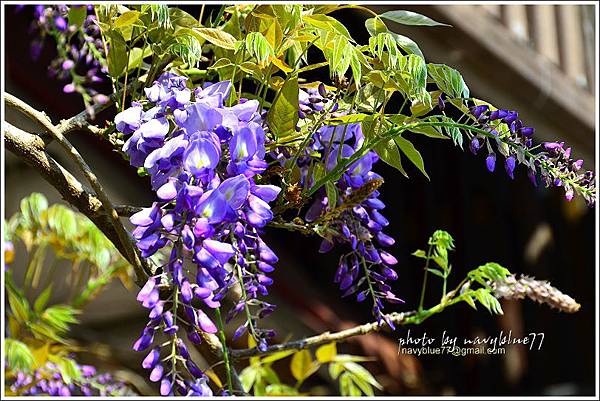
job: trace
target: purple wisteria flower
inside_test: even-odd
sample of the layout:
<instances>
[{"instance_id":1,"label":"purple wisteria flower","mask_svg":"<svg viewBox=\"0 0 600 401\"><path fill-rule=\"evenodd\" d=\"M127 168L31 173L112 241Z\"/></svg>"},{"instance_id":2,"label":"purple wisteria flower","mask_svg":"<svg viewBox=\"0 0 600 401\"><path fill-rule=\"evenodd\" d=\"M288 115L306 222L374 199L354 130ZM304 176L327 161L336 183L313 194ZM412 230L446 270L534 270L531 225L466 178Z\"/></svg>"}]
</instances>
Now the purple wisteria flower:
<instances>
[{"instance_id":1,"label":"purple wisteria flower","mask_svg":"<svg viewBox=\"0 0 600 401\"><path fill-rule=\"evenodd\" d=\"M280 191L278 186L255 184L254 177L265 170L265 134L256 101L244 100L230 107L224 106L232 87L228 81L205 85L193 91L187 88L187 78L166 72L145 90L147 100L133 104L114 118L118 130L129 137L123 147L133 165L147 170L158 199L153 205L131 216L130 220L136 227L133 234L143 257L148 258L163 248L170 248L170 256L164 265L158 266L136 298L149 311L149 321L133 348L139 351L149 350L141 366L149 370L150 380L160 382L161 395L212 395L204 374L189 357L181 332L185 330L189 342L200 343L202 332L215 334L218 330L210 310L221 307L221 301L232 286L241 285L243 296L226 316L226 323L243 311L246 319L234 334L238 337L248 330L263 350L274 331L257 328L257 320L273 312L274 306L258 298L266 295L273 281L269 276L278 258L262 239L262 228L274 217L269 203L276 199ZM158 336L166 336L171 344L176 344L174 355L156 345Z\"/></svg>"},{"instance_id":2,"label":"purple wisteria flower","mask_svg":"<svg viewBox=\"0 0 600 401\"><path fill-rule=\"evenodd\" d=\"M496 145L496 150L504 156L504 167L508 176L513 180L516 167L520 164L527 166L527 175L536 187L538 182L537 178L538 174L545 186L562 186L565 190L565 197L568 201L572 200L576 192L580 194L591 207L596 201L595 173L591 171L581 171L584 160L571 158L571 148L564 146L564 142L544 142L541 147L543 151L539 153L534 153L535 147L533 141L535 129L524 125L517 111L498 109L493 109L487 105L476 105L470 109L470 114L477 127L495 136L493 137L479 135L472 137L469 147L474 155L485 145L488 151L488 155L485 160L487 169L491 172L495 171L496 161L496 153L491 145Z\"/></svg>"},{"instance_id":3,"label":"purple wisteria flower","mask_svg":"<svg viewBox=\"0 0 600 401\"><path fill-rule=\"evenodd\" d=\"M305 221L318 225L321 219L327 219L321 223L327 226L327 233L320 246L320 252L327 252L334 248L336 243L351 249L340 257L339 265L334 276L334 282L340 285L344 297L355 294L357 301L362 302L369 298L373 302L372 313L379 320L387 319L383 312L384 302L399 303L404 302L394 295L388 282L396 280L398 276L393 267L397 262L396 258L382 248L391 246L395 243L394 239L382 231L389 223L381 212L386 206L379 198L380 193L376 190L367 190L356 204L346 207L343 200L351 198L353 194L362 193L372 183L382 180L381 176L372 171L372 167L379 159L376 153L371 151L350 165L339 180L335 184L338 194L336 203L331 206L326 189L320 189L305 215ZM297 162L301 170L301 184L309 189L315 181L314 165L322 163L327 171L333 170L342 159L350 157L363 145L364 139L360 124L346 124L348 125L325 126L318 128L312 139L312 144ZM345 113L338 111L337 104L321 83L317 88L300 91L300 118L315 113L334 112L335 117ZM344 212L335 214L333 220L327 218L327 214L337 207L344 207ZM393 328L392 321L386 322Z\"/></svg>"},{"instance_id":4,"label":"purple wisteria flower","mask_svg":"<svg viewBox=\"0 0 600 401\"><path fill-rule=\"evenodd\" d=\"M57 396L61 397L80 396L126 396L135 395L132 391L124 382L116 380L108 373L98 373L95 367L88 365L80 365L73 361L74 366L80 373L79 377L66 380L57 365L52 362L48 362L43 366L30 372L18 371L14 380L7 383L12 393L22 396Z\"/></svg>"},{"instance_id":5,"label":"purple wisteria flower","mask_svg":"<svg viewBox=\"0 0 600 401\"><path fill-rule=\"evenodd\" d=\"M50 38L55 42L58 55L51 62L48 68L48 72L51 77L66 82L63 88L63 93L72 93L77 92L82 95L86 106L93 104L102 104L108 102L108 96L98 92L96 84L106 82L108 77L108 71L105 63L100 59L105 57L105 48L101 38L100 28L97 24L93 5L35 5L33 11L34 19L29 31L37 35L31 45L31 56L35 61L39 58L45 42ZM68 25L68 15L72 7L87 7L87 14L81 26ZM87 107L90 111L94 109Z\"/></svg>"}]
</instances>

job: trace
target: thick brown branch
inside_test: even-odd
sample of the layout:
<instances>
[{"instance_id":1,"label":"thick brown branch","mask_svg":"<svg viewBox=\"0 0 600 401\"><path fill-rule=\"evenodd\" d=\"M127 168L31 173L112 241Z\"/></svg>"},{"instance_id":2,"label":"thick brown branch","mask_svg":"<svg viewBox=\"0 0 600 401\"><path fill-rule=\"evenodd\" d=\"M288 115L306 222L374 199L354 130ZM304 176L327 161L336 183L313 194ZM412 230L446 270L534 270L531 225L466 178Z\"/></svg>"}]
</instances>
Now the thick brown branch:
<instances>
[{"instance_id":1,"label":"thick brown branch","mask_svg":"<svg viewBox=\"0 0 600 401\"><path fill-rule=\"evenodd\" d=\"M13 126L4 121L3 130L4 141L7 149L41 174L43 178L59 192L64 200L76 208L90 219L115 245L126 259L131 263L125 250L122 245L111 221L104 212L100 200L90 191L81 184L77 179L50 156L45 150L45 143L39 136L28 133Z\"/></svg>"},{"instance_id":2,"label":"thick brown branch","mask_svg":"<svg viewBox=\"0 0 600 401\"><path fill-rule=\"evenodd\" d=\"M337 342L344 341L349 338L379 331L388 326L385 322L380 323L376 322L372 322L334 333L327 332L314 336L302 339L274 345L268 347L265 351L261 351L257 348L241 349L231 351L231 357L237 360L256 356L261 356L287 350L298 350L321 345L333 342ZM401 325L409 323L410 317L415 315L415 312L406 312L402 313L394 313L388 315L391 321L397 325Z\"/></svg>"},{"instance_id":3,"label":"thick brown branch","mask_svg":"<svg viewBox=\"0 0 600 401\"><path fill-rule=\"evenodd\" d=\"M79 167L94 190L111 221L118 236L120 242L127 253L127 259L132 262L136 275L136 279L139 284L144 281L149 270L143 259L139 257L139 252L132 239L121 222L108 196L94 173L74 146L69 142L58 128L54 126L46 114L36 110L26 103L10 94L6 93L4 97L9 105L17 109L27 115L34 121L42 125L65 150Z\"/></svg>"}]
</instances>

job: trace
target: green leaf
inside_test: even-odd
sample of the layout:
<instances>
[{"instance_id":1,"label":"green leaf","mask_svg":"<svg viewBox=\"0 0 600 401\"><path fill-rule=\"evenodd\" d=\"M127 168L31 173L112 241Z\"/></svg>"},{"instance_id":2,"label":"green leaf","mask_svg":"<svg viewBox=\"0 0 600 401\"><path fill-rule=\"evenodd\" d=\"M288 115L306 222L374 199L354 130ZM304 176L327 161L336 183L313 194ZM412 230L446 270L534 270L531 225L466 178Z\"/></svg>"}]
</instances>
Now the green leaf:
<instances>
[{"instance_id":1,"label":"green leaf","mask_svg":"<svg viewBox=\"0 0 600 401\"><path fill-rule=\"evenodd\" d=\"M25 324L29 321L30 313L30 309L28 301L24 297L9 291L7 295L8 295L8 299L10 308L18 322Z\"/></svg>"},{"instance_id":2,"label":"green leaf","mask_svg":"<svg viewBox=\"0 0 600 401\"><path fill-rule=\"evenodd\" d=\"M427 253L423 250L421 250L419 249L412 253L413 256L426 259L427 257Z\"/></svg>"},{"instance_id":3,"label":"green leaf","mask_svg":"<svg viewBox=\"0 0 600 401\"><path fill-rule=\"evenodd\" d=\"M465 302L475 310L477 310L476 304L470 294L471 293L466 293L461 296L461 297Z\"/></svg>"},{"instance_id":4,"label":"green leaf","mask_svg":"<svg viewBox=\"0 0 600 401\"><path fill-rule=\"evenodd\" d=\"M388 11L380 15L381 18L385 19L401 24L405 25L418 26L452 26L447 24L438 22L430 18L415 12L403 10L395 10L391 11Z\"/></svg>"},{"instance_id":5,"label":"green leaf","mask_svg":"<svg viewBox=\"0 0 600 401\"><path fill-rule=\"evenodd\" d=\"M129 60L127 68L128 71L131 71L139 67L142 63L144 58L149 56L153 53L151 47L147 46L144 49L137 47L130 49L129 56Z\"/></svg>"},{"instance_id":6,"label":"green leaf","mask_svg":"<svg viewBox=\"0 0 600 401\"><path fill-rule=\"evenodd\" d=\"M246 37L246 49L250 55L256 58L259 64L264 65L274 56L274 49L262 33L258 32L249 32Z\"/></svg>"},{"instance_id":7,"label":"green leaf","mask_svg":"<svg viewBox=\"0 0 600 401\"><path fill-rule=\"evenodd\" d=\"M28 346L20 341L10 338L6 338L4 341L6 356L6 360L8 367L12 370L20 370L26 372L30 370L34 362L34 356Z\"/></svg>"},{"instance_id":8,"label":"green leaf","mask_svg":"<svg viewBox=\"0 0 600 401\"><path fill-rule=\"evenodd\" d=\"M127 48L126 43L122 35L117 30L111 30L108 34L110 41L109 49L107 58L109 73L113 78L117 78L121 76L128 64Z\"/></svg>"},{"instance_id":9,"label":"green leaf","mask_svg":"<svg viewBox=\"0 0 600 401\"><path fill-rule=\"evenodd\" d=\"M182 9L177 7L172 7L174 8L170 8L168 13L169 15L171 25L177 30L180 28L194 28L199 26L199 23L197 19Z\"/></svg>"},{"instance_id":10,"label":"green leaf","mask_svg":"<svg viewBox=\"0 0 600 401\"><path fill-rule=\"evenodd\" d=\"M270 364L274 362L285 358L295 353L295 351L293 350L283 350L285 351L280 351L267 356L261 359L262 364Z\"/></svg>"},{"instance_id":11,"label":"green leaf","mask_svg":"<svg viewBox=\"0 0 600 401\"><path fill-rule=\"evenodd\" d=\"M140 16L140 12L138 11L127 11L118 17L114 22L114 27L119 29L122 28L130 26L137 22Z\"/></svg>"},{"instance_id":12,"label":"green leaf","mask_svg":"<svg viewBox=\"0 0 600 401\"><path fill-rule=\"evenodd\" d=\"M351 114L343 116L326 119L323 123L323 125L328 125L335 126L340 125L351 124L363 121L372 118L372 116L367 114L361 113L354 113L356 114Z\"/></svg>"},{"instance_id":13,"label":"green leaf","mask_svg":"<svg viewBox=\"0 0 600 401\"><path fill-rule=\"evenodd\" d=\"M334 43L332 52L326 52L326 58L328 59L331 73L334 76L343 76L347 71L350 66L351 59L353 55L352 46L346 38L338 36Z\"/></svg>"},{"instance_id":14,"label":"green leaf","mask_svg":"<svg viewBox=\"0 0 600 401\"><path fill-rule=\"evenodd\" d=\"M352 38L346 27L340 22L336 19L327 15L319 14L313 15L306 15L302 17L303 21L317 28L332 32L343 37L348 40L352 40Z\"/></svg>"},{"instance_id":15,"label":"green leaf","mask_svg":"<svg viewBox=\"0 0 600 401\"><path fill-rule=\"evenodd\" d=\"M25 219L30 225L32 221L39 221L41 212L48 208L48 204L47 200L43 194L34 192L28 197L23 199L20 204L20 209L22 214Z\"/></svg>"},{"instance_id":16,"label":"green leaf","mask_svg":"<svg viewBox=\"0 0 600 401\"><path fill-rule=\"evenodd\" d=\"M260 369L259 373L260 375L261 380L266 384L276 384L280 383L279 377L278 376L276 372L268 365L263 365Z\"/></svg>"},{"instance_id":17,"label":"green leaf","mask_svg":"<svg viewBox=\"0 0 600 401\"><path fill-rule=\"evenodd\" d=\"M389 165L395 168L399 171L406 177L408 176L402 165L400 153L398 147L396 143L392 138L388 140L379 141L373 149L382 160Z\"/></svg>"},{"instance_id":18,"label":"green leaf","mask_svg":"<svg viewBox=\"0 0 600 401\"><path fill-rule=\"evenodd\" d=\"M202 56L202 49L200 41L200 35L190 28L181 28L174 35L167 49L168 52L180 58L185 63L192 67L197 66L199 63Z\"/></svg>"},{"instance_id":19,"label":"green leaf","mask_svg":"<svg viewBox=\"0 0 600 401\"><path fill-rule=\"evenodd\" d=\"M405 81L408 86L408 92L407 94L411 100L417 100L423 103L431 102L431 98L426 88L427 80L427 66L423 58L417 55L409 54L409 55L401 57L398 64L398 70L395 75L396 79Z\"/></svg>"},{"instance_id":20,"label":"green leaf","mask_svg":"<svg viewBox=\"0 0 600 401\"><path fill-rule=\"evenodd\" d=\"M74 381L81 379L81 371L75 361L69 358L62 357L55 361L58 365L62 378L67 385L71 384Z\"/></svg>"},{"instance_id":21,"label":"green leaf","mask_svg":"<svg viewBox=\"0 0 600 401\"><path fill-rule=\"evenodd\" d=\"M68 17L68 25L70 26L74 25L79 29L83 24L87 15L87 7L84 5L73 5L69 8Z\"/></svg>"},{"instance_id":22,"label":"green leaf","mask_svg":"<svg viewBox=\"0 0 600 401\"><path fill-rule=\"evenodd\" d=\"M298 114L299 102L298 104L299 89L297 76L293 76L288 79L278 93L272 106L267 115L267 122L271 130L276 138L284 138L295 132L295 129L299 118Z\"/></svg>"},{"instance_id":23,"label":"green leaf","mask_svg":"<svg viewBox=\"0 0 600 401\"><path fill-rule=\"evenodd\" d=\"M313 368L313 361L310 352L307 350L301 350L293 355L290 365L290 369L293 376L297 381L303 381L311 372Z\"/></svg>"},{"instance_id":24,"label":"green leaf","mask_svg":"<svg viewBox=\"0 0 600 401\"><path fill-rule=\"evenodd\" d=\"M384 22L378 17L373 17L375 18L370 18L365 21L365 26L370 36L377 36L379 33L383 33L388 32L388 29Z\"/></svg>"},{"instance_id":25,"label":"green leaf","mask_svg":"<svg viewBox=\"0 0 600 401\"><path fill-rule=\"evenodd\" d=\"M36 300L33 307L35 312L40 313L43 311L47 304L52 293L52 282L47 288L43 290Z\"/></svg>"},{"instance_id":26,"label":"green leaf","mask_svg":"<svg viewBox=\"0 0 600 401\"><path fill-rule=\"evenodd\" d=\"M243 369L239 376L242 387L247 394L251 389L254 384L257 377L258 369L260 369L256 366L251 365Z\"/></svg>"},{"instance_id":27,"label":"green leaf","mask_svg":"<svg viewBox=\"0 0 600 401\"><path fill-rule=\"evenodd\" d=\"M334 359L337 354L337 350L336 343L332 342L333 343L326 344L319 347L316 351L316 356L317 360L321 363L326 363L330 362Z\"/></svg>"},{"instance_id":28,"label":"green leaf","mask_svg":"<svg viewBox=\"0 0 600 401\"><path fill-rule=\"evenodd\" d=\"M355 375L351 375L353 381L360 390L367 396L373 397L374 396L374 392L372 386L361 378L362 377Z\"/></svg>"},{"instance_id":29,"label":"green leaf","mask_svg":"<svg viewBox=\"0 0 600 401\"><path fill-rule=\"evenodd\" d=\"M350 65L354 78L355 84L358 89L361 85L362 73L361 60L360 62L361 57L364 58L364 56L361 51L357 48L353 46L352 48L353 52L350 59Z\"/></svg>"},{"instance_id":30,"label":"green leaf","mask_svg":"<svg viewBox=\"0 0 600 401\"><path fill-rule=\"evenodd\" d=\"M410 54L413 54L424 58L423 54L417 43L408 37L396 33L390 32L396 41L397 44L401 49Z\"/></svg>"},{"instance_id":31,"label":"green leaf","mask_svg":"<svg viewBox=\"0 0 600 401\"><path fill-rule=\"evenodd\" d=\"M361 391L354 383L352 379L352 375L348 372L344 372L340 377L340 396L350 396L357 397L361 395Z\"/></svg>"},{"instance_id":32,"label":"green leaf","mask_svg":"<svg viewBox=\"0 0 600 401\"><path fill-rule=\"evenodd\" d=\"M329 372L329 374L333 380L336 380L339 376L344 370L344 366L343 363L339 363L334 362L330 363L328 368Z\"/></svg>"},{"instance_id":33,"label":"green leaf","mask_svg":"<svg viewBox=\"0 0 600 401\"><path fill-rule=\"evenodd\" d=\"M41 323L30 323L29 328L34 336L36 338L42 340L47 340L49 339L53 341L61 343L65 343L65 340L56 333L52 328L45 324Z\"/></svg>"},{"instance_id":34,"label":"green leaf","mask_svg":"<svg viewBox=\"0 0 600 401\"><path fill-rule=\"evenodd\" d=\"M60 334L65 333L69 329L69 325L79 322L75 316L79 312L68 305L53 305L45 310L41 317L42 321L55 330Z\"/></svg>"},{"instance_id":35,"label":"green leaf","mask_svg":"<svg viewBox=\"0 0 600 401\"><path fill-rule=\"evenodd\" d=\"M366 368L354 362L349 362L345 364L345 368L356 376L362 378L360 379L364 381L376 388L382 390L383 388Z\"/></svg>"},{"instance_id":36,"label":"green leaf","mask_svg":"<svg viewBox=\"0 0 600 401\"><path fill-rule=\"evenodd\" d=\"M334 183L330 181L325 183L326 193L328 200L328 205L330 209L331 209L335 208L337 204L338 194L337 189Z\"/></svg>"},{"instance_id":37,"label":"green leaf","mask_svg":"<svg viewBox=\"0 0 600 401\"><path fill-rule=\"evenodd\" d=\"M404 138L400 136L396 136L394 139L396 143L400 149L419 170L424 174L427 179L430 179L425 170L424 163L421 155L411 142Z\"/></svg>"},{"instance_id":38,"label":"green leaf","mask_svg":"<svg viewBox=\"0 0 600 401\"><path fill-rule=\"evenodd\" d=\"M490 313L503 314L503 311L499 302L490 292L490 290L486 288L481 288L470 292Z\"/></svg>"},{"instance_id":39,"label":"green leaf","mask_svg":"<svg viewBox=\"0 0 600 401\"><path fill-rule=\"evenodd\" d=\"M203 27L194 29L195 33L196 32L206 40L211 43L219 47L230 50L235 50L236 39L230 34L222 30L215 28L205 28Z\"/></svg>"},{"instance_id":40,"label":"green leaf","mask_svg":"<svg viewBox=\"0 0 600 401\"><path fill-rule=\"evenodd\" d=\"M141 8L142 13L146 13L149 9L152 21L157 21L159 26L166 29L171 27L170 10L168 4L143 4ZM174 8L171 10L179 10L178 8Z\"/></svg>"},{"instance_id":41,"label":"green leaf","mask_svg":"<svg viewBox=\"0 0 600 401\"><path fill-rule=\"evenodd\" d=\"M428 63L427 68L428 74L442 91L451 97L458 98L467 98L470 96L470 92L461 74L456 70L444 64L436 64Z\"/></svg>"},{"instance_id":42,"label":"green leaf","mask_svg":"<svg viewBox=\"0 0 600 401\"><path fill-rule=\"evenodd\" d=\"M445 278L445 274L441 271L436 269L428 268L427 271L433 274L442 278Z\"/></svg>"},{"instance_id":43,"label":"green leaf","mask_svg":"<svg viewBox=\"0 0 600 401\"><path fill-rule=\"evenodd\" d=\"M295 396L299 395L298 390L293 387L283 384L280 383L276 384L271 384L265 387L265 392L267 396Z\"/></svg>"}]
</instances>

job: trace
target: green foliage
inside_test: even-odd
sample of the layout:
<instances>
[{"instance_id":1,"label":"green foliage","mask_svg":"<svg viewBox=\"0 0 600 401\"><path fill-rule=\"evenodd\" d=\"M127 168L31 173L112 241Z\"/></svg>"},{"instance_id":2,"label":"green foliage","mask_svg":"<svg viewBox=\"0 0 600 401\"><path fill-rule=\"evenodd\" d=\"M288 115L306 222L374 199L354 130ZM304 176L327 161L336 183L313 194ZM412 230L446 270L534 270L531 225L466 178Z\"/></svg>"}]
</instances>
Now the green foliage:
<instances>
[{"instance_id":1,"label":"green foliage","mask_svg":"<svg viewBox=\"0 0 600 401\"><path fill-rule=\"evenodd\" d=\"M450 25L438 22L430 18L415 12L408 11L404 10L395 10L391 11L387 11L380 15L381 18L389 20L399 24L417 26L450 26Z\"/></svg>"},{"instance_id":2,"label":"green foliage","mask_svg":"<svg viewBox=\"0 0 600 401\"><path fill-rule=\"evenodd\" d=\"M141 12L146 13L150 10L151 21L156 21L160 27L165 28L171 28L171 22L169 10L169 6L166 4L145 4L141 6Z\"/></svg>"},{"instance_id":3,"label":"green foliage","mask_svg":"<svg viewBox=\"0 0 600 401\"><path fill-rule=\"evenodd\" d=\"M272 131L276 138L284 138L294 133L298 120L298 107L299 109L298 97L299 89L297 76L291 76L286 80L274 101L267 115L267 121Z\"/></svg>"},{"instance_id":4,"label":"green foliage","mask_svg":"<svg viewBox=\"0 0 600 401\"><path fill-rule=\"evenodd\" d=\"M454 240L448 232L438 229L428 240L429 247L427 251L419 249L414 252L414 256L425 260L425 271L439 277L443 280L442 298L439 304L427 310L422 310L423 295L426 289L426 279L422 288L421 303L415 322L417 324L432 315L443 311L445 307L463 301L476 310L476 301L484 306L490 313L503 314L501 306L493 291L492 282L502 282L511 274L509 270L494 262L489 262L475 269L468 272L466 276L453 291L446 293L446 285L449 279L452 269L448 259L448 251L454 250ZM436 264L437 268L430 267L430 260Z\"/></svg>"},{"instance_id":5,"label":"green foliage","mask_svg":"<svg viewBox=\"0 0 600 401\"><path fill-rule=\"evenodd\" d=\"M167 52L174 56L179 57L183 62L189 66L194 67L198 65L202 57L202 46L197 36L198 34L191 30L183 27L174 34L170 42L168 42Z\"/></svg>"},{"instance_id":6,"label":"green foliage","mask_svg":"<svg viewBox=\"0 0 600 401\"><path fill-rule=\"evenodd\" d=\"M262 357L251 357L249 366L243 369L239 375L245 392L251 392L256 396L293 396L304 395L299 390L303 383L319 370L321 366L327 365L329 374L332 380L339 380L341 395L374 395L374 388L381 390L381 386L377 381L364 367L357 363L369 360L368 358L344 354L338 354L336 344L333 342L316 348L315 359L308 349L298 350L286 350ZM282 384L278 376L272 367L272 363L291 357L289 364L290 373L296 381L295 386ZM249 339L249 348L253 347L254 343Z\"/></svg>"},{"instance_id":7,"label":"green foliage","mask_svg":"<svg viewBox=\"0 0 600 401\"><path fill-rule=\"evenodd\" d=\"M13 215L7 223L7 229L13 240L20 239L31 256L26 275L26 282L33 290L39 287L43 274L47 251L51 249L57 258L66 260L72 263L64 277L71 283L79 283L74 292L76 295L73 301L75 306L81 306L87 302L115 277L119 276L128 287L132 284L127 272L128 264L115 247L87 217L59 204L49 206L45 197L38 193L34 193L21 201L20 213ZM50 295L50 286L39 295L36 305L46 304Z\"/></svg>"},{"instance_id":8,"label":"green foliage","mask_svg":"<svg viewBox=\"0 0 600 401\"><path fill-rule=\"evenodd\" d=\"M34 362L34 357L28 346L20 341L11 338L7 338L4 340L4 344L6 355L6 361L8 369L15 370L20 370L25 372L29 372Z\"/></svg>"}]
</instances>

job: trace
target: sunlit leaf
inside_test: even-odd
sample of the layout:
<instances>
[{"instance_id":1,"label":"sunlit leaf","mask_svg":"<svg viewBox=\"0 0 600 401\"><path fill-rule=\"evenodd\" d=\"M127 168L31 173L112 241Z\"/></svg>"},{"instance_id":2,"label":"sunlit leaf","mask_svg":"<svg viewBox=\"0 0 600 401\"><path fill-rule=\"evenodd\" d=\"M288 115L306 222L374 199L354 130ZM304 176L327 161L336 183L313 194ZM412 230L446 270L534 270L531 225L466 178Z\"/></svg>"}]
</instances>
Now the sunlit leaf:
<instances>
[{"instance_id":1,"label":"sunlit leaf","mask_svg":"<svg viewBox=\"0 0 600 401\"><path fill-rule=\"evenodd\" d=\"M127 49L126 43L121 33L115 30L111 30L108 34L110 39L109 44L109 48L107 58L109 73L112 77L117 78L121 76L128 64Z\"/></svg>"},{"instance_id":2,"label":"sunlit leaf","mask_svg":"<svg viewBox=\"0 0 600 401\"><path fill-rule=\"evenodd\" d=\"M429 180L429 176L426 173L423 160L421 155L411 142L404 138L400 136L396 136L394 139L399 148L409 159Z\"/></svg>"},{"instance_id":3,"label":"sunlit leaf","mask_svg":"<svg viewBox=\"0 0 600 401\"><path fill-rule=\"evenodd\" d=\"M295 129L299 118L298 113L299 104L298 99L299 93L298 80L297 75L288 79L278 93L274 102L267 115L267 122L274 135L278 138L283 138L295 132Z\"/></svg>"},{"instance_id":4,"label":"sunlit leaf","mask_svg":"<svg viewBox=\"0 0 600 401\"><path fill-rule=\"evenodd\" d=\"M405 25L420 26L452 26L447 24L438 22L430 18L415 12L403 10L391 10L393 11L388 11L379 15L381 18L385 19L401 24Z\"/></svg>"},{"instance_id":5,"label":"sunlit leaf","mask_svg":"<svg viewBox=\"0 0 600 401\"><path fill-rule=\"evenodd\" d=\"M198 33L204 39L213 44L222 48L231 50L235 49L236 38L230 34L222 30L215 28L207 28L204 27L200 28L195 28L194 31Z\"/></svg>"},{"instance_id":6,"label":"sunlit leaf","mask_svg":"<svg viewBox=\"0 0 600 401\"><path fill-rule=\"evenodd\" d=\"M6 361L10 369L13 369L25 371L29 371L34 362L34 356L28 346L20 341L11 338L7 338L4 340L4 344L6 355Z\"/></svg>"},{"instance_id":7,"label":"sunlit leaf","mask_svg":"<svg viewBox=\"0 0 600 401\"><path fill-rule=\"evenodd\" d=\"M84 5L73 5L69 8L68 17L68 22L69 26L75 25L79 29L83 24L87 15L87 7Z\"/></svg>"},{"instance_id":8,"label":"sunlit leaf","mask_svg":"<svg viewBox=\"0 0 600 401\"><path fill-rule=\"evenodd\" d=\"M395 168L399 171L406 177L408 176L402 165L400 153L396 142L392 139L380 141L373 149L381 159L383 161L389 165Z\"/></svg>"},{"instance_id":9,"label":"sunlit leaf","mask_svg":"<svg viewBox=\"0 0 600 401\"><path fill-rule=\"evenodd\" d=\"M334 359L337 354L337 349L336 344L337 343L333 342L328 344L323 345L316 349L316 354L317 360L322 363L326 363L330 362Z\"/></svg>"},{"instance_id":10,"label":"sunlit leaf","mask_svg":"<svg viewBox=\"0 0 600 401\"><path fill-rule=\"evenodd\" d=\"M290 365L290 370L293 376L296 380L300 381L304 380L307 376L312 370L313 362L310 352L307 350L300 350L292 357Z\"/></svg>"},{"instance_id":11,"label":"sunlit leaf","mask_svg":"<svg viewBox=\"0 0 600 401\"><path fill-rule=\"evenodd\" d=\"M138 11L127 11L118 17L114 22L114 27L117 28L123 28L132 25L136 22L137 22L140 16L140 12Z\"/></svg>"}]
</instances>

